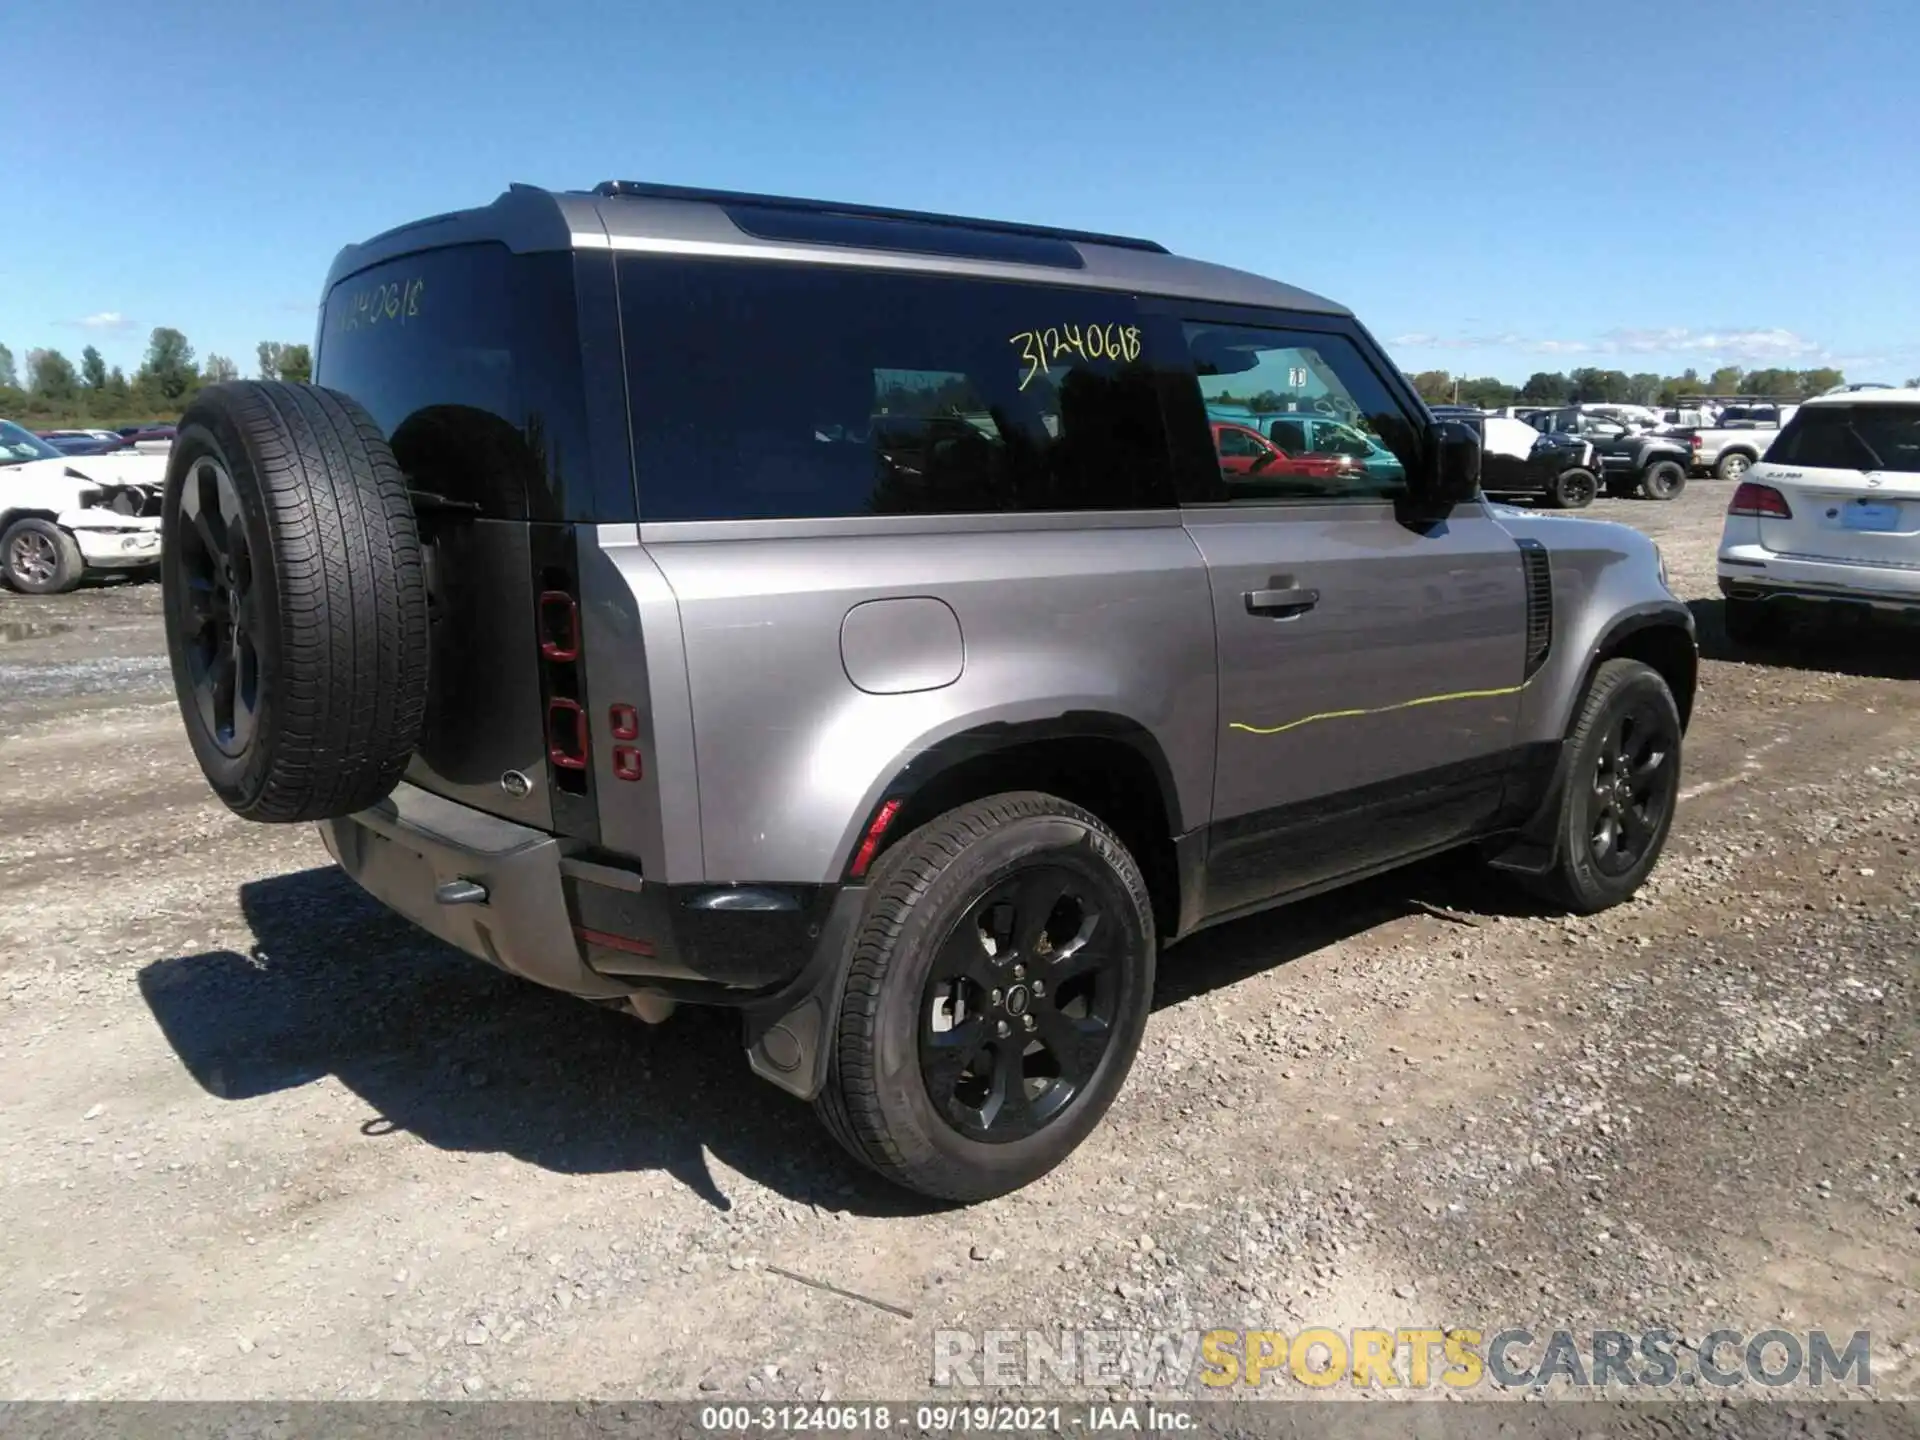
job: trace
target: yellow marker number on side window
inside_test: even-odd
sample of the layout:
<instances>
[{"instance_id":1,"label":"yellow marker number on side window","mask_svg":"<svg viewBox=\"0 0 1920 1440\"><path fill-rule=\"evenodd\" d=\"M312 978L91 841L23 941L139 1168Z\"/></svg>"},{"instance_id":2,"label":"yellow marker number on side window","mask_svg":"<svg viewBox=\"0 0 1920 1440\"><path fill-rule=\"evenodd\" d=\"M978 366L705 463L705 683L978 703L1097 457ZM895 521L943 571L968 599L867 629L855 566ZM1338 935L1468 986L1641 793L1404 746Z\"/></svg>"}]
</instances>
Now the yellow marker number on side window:
<instances>
[{"instance_id":1,"label":"yellow marker number on side window","mask_svg":"<svg viewBox=\"0 0 1920 1440\"><path fill-rule=\"evenodd\" d=\"M1026 367L1018 388L1024 390L1039 374L1051 374L1053 362L1062 359L1109 360L1127 362L1137 360L1142 350L1139 327L1114 324L1064 324L1020 332L1008 338L1010 343L1018 348L1019 357Z\"/></svg>"}]
</instances>

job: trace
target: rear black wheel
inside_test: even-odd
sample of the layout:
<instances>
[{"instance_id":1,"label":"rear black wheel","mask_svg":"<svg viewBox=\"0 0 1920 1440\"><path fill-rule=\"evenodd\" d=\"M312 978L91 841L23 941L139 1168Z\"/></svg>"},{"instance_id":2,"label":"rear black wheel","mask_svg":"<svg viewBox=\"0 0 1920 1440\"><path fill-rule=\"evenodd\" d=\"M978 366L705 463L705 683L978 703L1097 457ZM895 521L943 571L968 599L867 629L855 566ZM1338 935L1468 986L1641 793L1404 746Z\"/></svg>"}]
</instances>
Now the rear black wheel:
<instances>
[{"instance_id":1,"label":"rear black wheel","mask_svg":"<svg viewBox=\"0 0 1920 1440\"><path fill-rule=\"evenodd\" d=\"M1685 487L1686 479L1685 469L1676 461L1659 461L1648 467L1641 481L1641 489L1647 498L1656 501L1669 501L1678 497Z\"/></svg>"},{"instance_id":2,"label":"rear black wheel","mask_svg":"<svg viewBox=\"0 0 1920 1440\"><path fill-rule=\"evenodd\" d=\"M1598 667L1568 738L1570 753L1561 796L1557 864L1534 882L1552 901L1578 913L1593 913L1623 903L1639 889L1663 850L1677 806L1681 763L1681 722L1672 693L1660 674L1637 660L1613 659Z\"/></svg>"},{"instance_id":3,"label":"rear black wheel","mask_svg":"<svg viewBox=\"0 0 1920 1440\"><path fill-rule=\"evenodd\" d=\"M1591 505L1597 494L1598 482L1592 471L1576 467L1561 472L1549 482L1548 495L1551 504L1557 508L1578 509Z\"/></svg>"},{"instance_id":4,"label":"rear black wheel","mask_svg":"<svg viewBox=\"0 0 1920 1440\"><path fill-rule=\"evenodd\" d=\"M826 1086L817 1105L830 1130L861 1161L900 1185L939 1198L973 1202L1017 1189L1057 1166L1092 1131L1124 1082L1143 1033L1152 993L1155 935L1143 878L1127 849L1094 815L1051 796L1021 793L997 796L950 812L923 826L884 857L855 949Z\"/></svg>"},{"instance_id":5,"label":"rear black wheel","mask_svg":"<svg viewBox=\"0 0 1920 1440\"><path fill-rule=\"evenodd\" d=\"M1731 452L1721 456L1715 465L1714 472L1716 478L1736 483L1742 480L1752 463L1750 457L1741 452Z\"/></svg>"}]
</instances>

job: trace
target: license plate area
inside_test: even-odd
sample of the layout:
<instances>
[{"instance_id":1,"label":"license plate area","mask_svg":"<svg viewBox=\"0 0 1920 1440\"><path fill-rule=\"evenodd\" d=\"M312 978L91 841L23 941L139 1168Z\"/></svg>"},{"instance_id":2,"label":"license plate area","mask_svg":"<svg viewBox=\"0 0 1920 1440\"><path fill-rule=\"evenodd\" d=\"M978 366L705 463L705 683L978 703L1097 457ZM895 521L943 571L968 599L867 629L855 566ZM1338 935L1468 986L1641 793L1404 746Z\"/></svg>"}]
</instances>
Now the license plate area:
<instances>
[{"instance_id":1,"label":"license plate area","mask_svg":"<svg viewBox=\"0 0 1920 1440\"><path fill-rule=\"evenodd\" d=\"M1855 501L1839 506L1838 521L1841 528L1852 531L1874 533L1890 533L1900 529L1901 506L1895 503Z\"/></svg>"}]
</instances>

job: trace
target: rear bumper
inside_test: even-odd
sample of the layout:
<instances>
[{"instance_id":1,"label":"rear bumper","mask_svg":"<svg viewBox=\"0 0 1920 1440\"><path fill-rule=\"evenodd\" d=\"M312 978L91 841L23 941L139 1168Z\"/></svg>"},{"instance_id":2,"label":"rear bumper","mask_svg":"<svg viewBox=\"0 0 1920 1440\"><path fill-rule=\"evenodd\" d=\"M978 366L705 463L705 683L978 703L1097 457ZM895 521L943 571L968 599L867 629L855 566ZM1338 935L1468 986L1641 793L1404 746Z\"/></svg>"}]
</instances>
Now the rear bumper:
<instances>
[{"instance_id":1,"label":"rear bumper","mask_svg":"<svg viewBox=\"0 0 1920 1440\"><path fill-rule=\"evenodd\" d=\"M348 875L374 898L462 951L535 983L591 1000L616 1000L641 993L740 1009L749 1061L756 1073L805 1100L819 1094L831 1059L831 1031L866 894L862 887L669 886L644 882L637 872L570 854L562 838L481 812L404 782L377 807L320 825L324 844ZM459 881L485 892L481 898L449 902Z\"/></svg>"},{"instance_id":2,"label":"rear bumper","mask_svg":"<svg viewBox=\"0 0 1920 1440\"><path fill-rule=\"evenodd\" d=\"M1807 559L1781 555L1751 543L1722 547L1717 565L1720 592L1731 599L1785 599L1859 604L1896 611L1920 610L1920 569L1899 569L1847 562Z\"/></svg>"},{"instance_id":3,"label":"rear bumper","mask_svg":"<svg viewBox=\"0 0 1920 1440\"><path fill-rule=\"evenodd\" d=\"M673 886L652 882L608 857L586 857L574 841L470 808L403 781L380 806L320 824L324 844L345 872L373 897L436 936L492 965L547 987L587 998L606 999L647 991L703 1003L744 1004L786 986L807 967L834 901L835 887Z\"/></svg>"},{"instance_id":4,"label":"rear bumper","mask_svg":"<svg viewBox=\"0 0 1920 1440\"><path fill-rule=\"evenodd\" d=\"M349 817L321 822L322 841L345 872L373 897L436 936L482 960L541 985L591 998L613 998L633 992L634 985L598 975L588 967L568 913L561 877L562 855L557 837L453 802L404 782L382 804ZM440 887L462 881L481 887L485 898L477 903L442 903Z\"/></svg>"}]
</instances>

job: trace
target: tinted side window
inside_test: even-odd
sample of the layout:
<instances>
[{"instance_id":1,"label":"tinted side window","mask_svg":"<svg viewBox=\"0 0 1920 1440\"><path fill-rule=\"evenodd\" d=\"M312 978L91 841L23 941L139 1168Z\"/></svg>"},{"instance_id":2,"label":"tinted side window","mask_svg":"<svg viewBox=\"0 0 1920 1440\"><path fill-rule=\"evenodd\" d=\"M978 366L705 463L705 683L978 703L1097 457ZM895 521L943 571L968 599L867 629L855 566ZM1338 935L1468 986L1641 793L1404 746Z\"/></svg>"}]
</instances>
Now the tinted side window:
<instances>
[{"instance_id":1,"label":"tinted side window","mask_svg":"<svg viewBox=\"0 0 1920 1440\"><path fill-rule=\"evenodd\" d=\"M595 515L585 440L571 254L513 255L500 245L470 245L423 252L354 274L337 283L325 302L315 380L358 399L382 428L413 488L477 506L484 517L513 519L632 520L632 514Z\"/></svg>"},{"instance_id":2,"label":"tinted side window","mask_svg":"<svg viewBox=\"0 0 1920 1440\"><path fill-rule=\"evenodd\" d=\"M1123 294L823 267L628 257L619 272L642 520L659 521L1155 508L1175 503L1157 377L1134 302Z\"/></svg>"},{"instance_id":3,"label":"tinted side window","mask_svg":"<svg viewBox=\"0 0 1920 1440\"><path fill-rule=\"evenodd\" d=\"M1223 468L1189 503L1269 503L1293 500L1378 500L1402 496L1418 459L1418 430L1355 345L1341 334L1189 321L1183 325L1191 370L1207 405L1243 405L1263 414L1298 412L1309 418L1341 422L1361 440L1360 453L1294 452L1281 437L1279 418L1269 426L1277 444L1291 452L1255 469Z\"/></svg>"}]
</instances>

